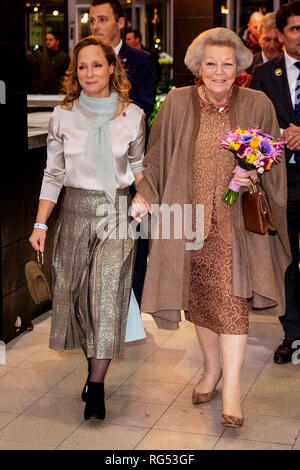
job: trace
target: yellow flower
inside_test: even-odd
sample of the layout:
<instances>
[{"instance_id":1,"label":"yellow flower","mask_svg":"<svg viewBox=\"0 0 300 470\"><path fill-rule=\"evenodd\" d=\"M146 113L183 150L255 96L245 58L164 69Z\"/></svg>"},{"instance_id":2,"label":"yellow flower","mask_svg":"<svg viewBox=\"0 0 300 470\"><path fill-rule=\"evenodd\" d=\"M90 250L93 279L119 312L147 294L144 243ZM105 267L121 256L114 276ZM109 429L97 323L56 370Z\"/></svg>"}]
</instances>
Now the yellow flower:
<instances>
[{"instance_id":1,"label":"yellow flower","mask_svg":"<svg viewBox=\"0 0 300 470\"><path fill-rule=\"evenodd\" d=\"M236 132L236 134L240 135L244 132L240 129L237 129Z\"/></svg>"},{"instance_id":2,"label":"yellow flower","mask_svg":"<svg viewBox=\"0 0 300 470\"><path fill-rule=\"evenodd\" d=\"M240 144L238 143L236 144L234 144L234 150L237 150L235 151L239 150L240 146Z\"/></svg>"},{"instance_id":3,"label":"yellow flower","mask_svg":"<svg viewBox=\"0 0 300 470\"><path fill-rule=\"evenodd\" d=\"M256 149L259 147L260 143L258 138L254 138L250 141L249 145L251 148Z\"/></svg>"},{"instance_id":4,"label":"yellow flower","mask_svg":"<svg viewBox=\"0 0 300 470\"><path fill-rule=\"evenodd\" d=\"M245 134L249 134L249 131L247 130L243 130L242 133Z\"/></svg>"},{"instance_id":5,"label":"yellow flower","mask_svg":"<svg viewBox=\"0 0 300 470\"><path fill-rule=\"evenodd\" d=\"M271 166L271 162L270 159L266 167L266 170L270 170Z\"/></svg>"},{"instance_id":6,"label":"yellow flower","mask_svg":"<svg viewBox=\"0 0 300 470\"><path fill-rule=\"evenodd\" d=\"M256 159L256 156L252 154L250 156L249 154L246 158L247 163L252 164L253 164Z\"/></svg>"},{"instance_id":7,"label":"yellow flower","mask_svg":"<svg viewBox=\"0 0 300 470\"><path fill-rule=\"evenodd\" d=\"M256 131L252 132L252 135L256 136L256 132L254 132Z\"/></svg>"},{"instance_id":8,"label":"yellow flower","mask_svg":"<svg viewBox=\"0 0 300 470\"><path fill-rule=\"evenodd\" d=\"M257 154L257 150L255 149L254 148L252 152L253 154L254 155L256 156Z\"/></svg>"}]
</instances>

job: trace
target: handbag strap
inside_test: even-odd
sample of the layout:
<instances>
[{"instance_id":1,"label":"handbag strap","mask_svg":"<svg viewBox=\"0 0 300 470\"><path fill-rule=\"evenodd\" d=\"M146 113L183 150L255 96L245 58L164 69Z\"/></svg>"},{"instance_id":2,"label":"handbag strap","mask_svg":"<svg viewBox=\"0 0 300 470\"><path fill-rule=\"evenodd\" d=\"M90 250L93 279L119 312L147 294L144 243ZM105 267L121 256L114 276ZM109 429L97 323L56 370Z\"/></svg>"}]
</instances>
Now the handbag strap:
<instances>
[{"instance_id":1,"label":"handbag strap","mask_svg":"<svg viewBox=\"0 0 300 470\"><path fill-rule=\"evenodd\" d=\"M258 191L257 187L255 183L254 184L251 178L249 179L251 179L252 191L250 188L249 192L252 193L257 193Z\"/></svg>"},{"instance_id":2,"label":"handbag strap","mask_svg":"<svg viewBox=\"0 0 300 470\"><path fill-rule=\"evenodd\" d=\"M268 212L268 207L267 202L264 196L261 192L259 192L260 198L259 196L260 208L263 215L264 217Z\"/></svg>"},{"instance_id":3,"label":"handbag strap","mask_svg":"<svg viewBox=\"0 0 300 470\"><path fill-rule=\"evenodd\" d=\"M37 251L37 263L40 269L42 269L42 267L44 264L44 253L40 251Z\"/></svg>"}]
</instances>

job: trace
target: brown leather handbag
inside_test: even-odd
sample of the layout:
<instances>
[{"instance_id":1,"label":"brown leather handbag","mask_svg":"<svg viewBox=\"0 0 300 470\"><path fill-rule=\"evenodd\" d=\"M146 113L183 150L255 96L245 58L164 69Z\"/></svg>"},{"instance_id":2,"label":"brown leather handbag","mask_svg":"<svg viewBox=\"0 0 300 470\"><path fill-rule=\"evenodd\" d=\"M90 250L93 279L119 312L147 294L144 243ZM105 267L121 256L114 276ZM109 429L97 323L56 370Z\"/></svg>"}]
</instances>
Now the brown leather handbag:
<instances>
[{"instance_id":1,"label":"brown leather handbag","mask_svg":"<svg viewBox=\"0 0 300 470\"><path fill-rule=\"evenodd\" d=\"M276 231L276 228L271 211L266 195L260 186L252 184L252 188L247 191L244 191L242 197L242 204L245 227L247 231L253 232L257 234L265 235L269 231Z\"/></svg>"},{"instance_id":2,"label":"brown leather handbag","mask_svg":"<svg viewBox=\"0 0 300 470\"><path fill-rule=\"evenodd\" d=\"M42 252L40 260L40 252L37 252L37 261L31 261L26 264L25 269L25 274L27 282L28 289L31 296L35 304L39 305L40 303L50 301L52 298L50 289L46 278L44 273L42 269L44 262L44 257Z\"/></svg>"}]
</instances>

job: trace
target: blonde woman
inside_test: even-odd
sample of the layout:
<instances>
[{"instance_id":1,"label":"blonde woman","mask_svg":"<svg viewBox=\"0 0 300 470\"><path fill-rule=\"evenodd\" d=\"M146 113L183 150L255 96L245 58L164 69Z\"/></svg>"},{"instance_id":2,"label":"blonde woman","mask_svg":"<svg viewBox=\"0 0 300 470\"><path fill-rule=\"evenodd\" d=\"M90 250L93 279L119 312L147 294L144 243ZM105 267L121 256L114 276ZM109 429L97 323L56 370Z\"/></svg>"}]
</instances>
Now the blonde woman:
<instances>
[{"instance_id":1,"label":"blonde woman","mask_svg":"<svg viewBox=\"0 0 300 470\"><path fill-rule=\"evenodd\" d=\"M125 337L126 324L132 281L132 272L135 253L135 242L132 237L118 237L119 228L128 223L127 212L121 215L119 200L121 196L129 200L129 186L140 178L142 168L145 135L144 112L129 101L130 86L122 66L110 43L106 40L91 36L80 41L75 47L72 60L64 82L65 98L60 106L55 108L50 121L47 145L47 165L44 173L37 216L30 242L35 250L44 251L48 219L64 186L64 198L57 225L53 257L54 285L50 347L58 351L82 347L89 361L89 372L87 382L82 393L82 399L86 401L84 416L86 420L97 420L105 418L104 379L111 359L120 356ZM110 236L104 236L109 225Z\"/></svg>"}]
</instances>

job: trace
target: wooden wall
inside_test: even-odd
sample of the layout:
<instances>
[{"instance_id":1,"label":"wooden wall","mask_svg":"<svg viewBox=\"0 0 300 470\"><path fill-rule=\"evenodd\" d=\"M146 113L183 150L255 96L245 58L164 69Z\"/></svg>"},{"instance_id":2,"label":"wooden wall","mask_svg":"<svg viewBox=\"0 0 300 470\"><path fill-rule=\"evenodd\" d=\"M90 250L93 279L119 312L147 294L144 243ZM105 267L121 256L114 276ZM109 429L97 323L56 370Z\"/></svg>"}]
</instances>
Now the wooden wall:
<instances>
[{"instance_id":1,"label":"wooden wall","mask_svg":"<svg viewBox=\"0 0 300 470\"><path fill-rule=\"evenodd\" d=\"M17 316L21 318L22 326L26 327L36 315L46 310L49 306L41 305L38 309L32 301L27 288L24 270L26 262L34 258L34 252L28 241L35 218L41 181L46 159L46 147L31 151L27 151L27 105L25 71L26 67L25 28L25 1L10 2L6 1L1 4L0 29L0 80L6 83L6 104L0 105L1 123L0 129L1 181L0 241L1 245L0 256L0 339L7 342L18 334L15 324ZM49 275L50 245L47 250L47 274Z\"/></svg>"},{"instance_id":2,"label":"wooden wall","mask_svg":"<svg viewBox=\"0 0 300 470\"><path fill-rule=\"evenodd\" d=\"M184 64L184 59L187 48L194 38L204 30L214 27L215 23L214 14L214 0L175 0L174 3L174 86L182 86L192 80L192 76Z\"/></svg>"}]
</instances>

